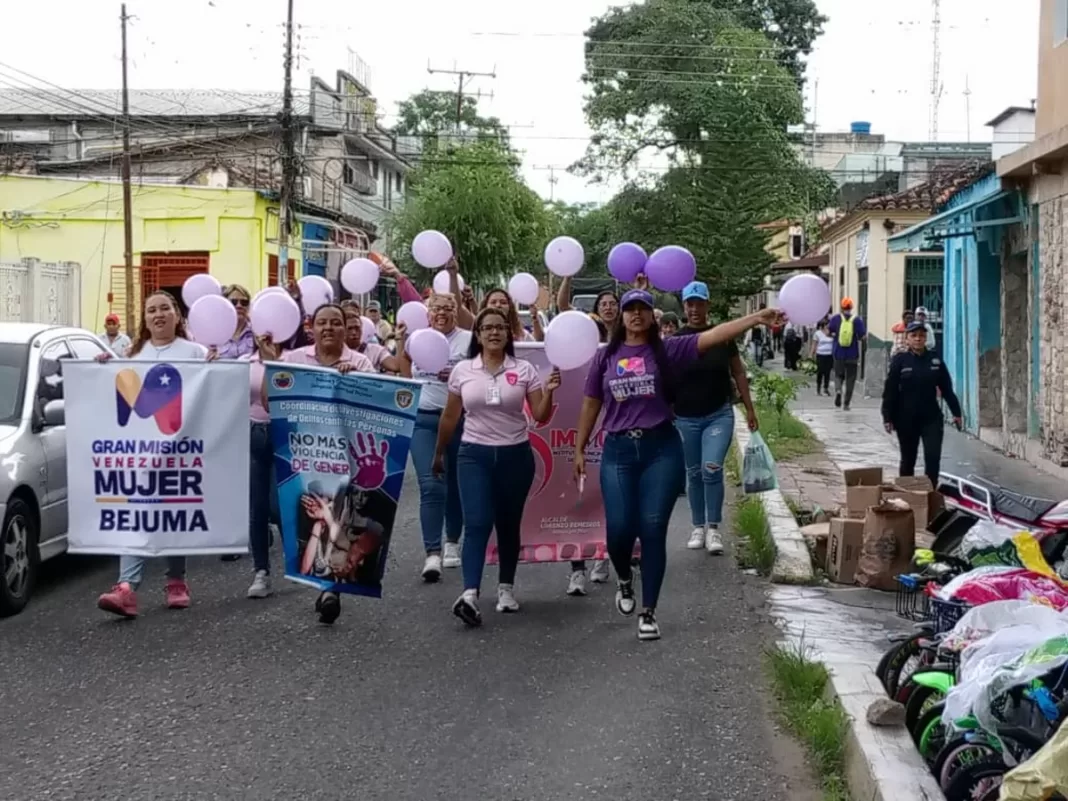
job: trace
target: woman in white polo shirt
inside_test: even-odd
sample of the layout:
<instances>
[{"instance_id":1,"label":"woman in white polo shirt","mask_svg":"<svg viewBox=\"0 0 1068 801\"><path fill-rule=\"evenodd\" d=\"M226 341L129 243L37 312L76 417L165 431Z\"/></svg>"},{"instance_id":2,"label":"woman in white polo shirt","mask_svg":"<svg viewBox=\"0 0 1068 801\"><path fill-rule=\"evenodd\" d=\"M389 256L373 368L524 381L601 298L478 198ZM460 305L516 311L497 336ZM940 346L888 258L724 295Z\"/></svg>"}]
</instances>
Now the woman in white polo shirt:
<instances>
[{"instance_id":1,"label":"woman in white polo shirt","mask_svg":"<svg viewBox=\"0 0 1068 801\"><path fill-rule=\"evenodd\" d=\"M406 351L403 326L398 329L398 346L397 359L401 375L423 380L424 384L410 445L411 459L417 475L420 494L420 522L426 557L422 573L423 581L436 582L441 578L442 567L453 568L460 566L460 542L463 526L463 520L456 470L456 461L463 425L462 419L446 451L444 475L435 475L432 468L441 417L448 396L447 385L453 366L465 358L472 340L471 332L457 327L457 301L452 294L431 293L426 302L431 327L445 335L450 345L450 359L446 368L435 374L424 372L413 366ZM442 540L443 527L445 533L444 552Z\"/></svg>"},{"instance_id":2,"label":"woman in white polo shirt","mask_svg":"<svg viewBox=\"0 0 1068 801\"><path fill-rule=\"evenodd\" d=\"M449 379L447 404L441 418L432 470L438 475L446 471L446 455L463 415L464 426L457 464L465 527L462 564L464 590L453 606L453 612L471 627L482 624L478 600L487 547L491 533L496 530L499 555L498 613L518 612L513 587L520 551L520 533L524 505L534 478L535 467L523 405L529 403L532 417L542 423L552 414L553 392L560 384L560 374L554 370L543 389L537 370L528 362L515 358L513 335L507 313L487 307L476 317L468 359L457 363Z\"/></svg>"}]
</instances>

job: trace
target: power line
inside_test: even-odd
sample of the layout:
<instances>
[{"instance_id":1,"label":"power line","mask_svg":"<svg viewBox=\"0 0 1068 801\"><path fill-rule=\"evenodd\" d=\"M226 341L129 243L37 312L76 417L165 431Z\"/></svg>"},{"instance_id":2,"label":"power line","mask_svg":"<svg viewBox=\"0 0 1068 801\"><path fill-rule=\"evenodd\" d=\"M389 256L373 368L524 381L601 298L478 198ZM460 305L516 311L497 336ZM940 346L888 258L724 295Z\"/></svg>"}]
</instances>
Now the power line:
<instances>
[{"instance_id":1,"label":"power line","mask_svg":"<svg viewBox=\"0 0 1068 801\"><path fill-rule=\"evenodd\" d=\"M497 78L495 69L490 72L482 72L466 70L448 69L433 69L428 62L427 70L429 74L444 74L457 76L458 83L456 95L456 124L457 132L460 132L463 106L463 101L465 94L465 82L476 77L487 77L493 79Z\"/></svg>"}]
</instances>

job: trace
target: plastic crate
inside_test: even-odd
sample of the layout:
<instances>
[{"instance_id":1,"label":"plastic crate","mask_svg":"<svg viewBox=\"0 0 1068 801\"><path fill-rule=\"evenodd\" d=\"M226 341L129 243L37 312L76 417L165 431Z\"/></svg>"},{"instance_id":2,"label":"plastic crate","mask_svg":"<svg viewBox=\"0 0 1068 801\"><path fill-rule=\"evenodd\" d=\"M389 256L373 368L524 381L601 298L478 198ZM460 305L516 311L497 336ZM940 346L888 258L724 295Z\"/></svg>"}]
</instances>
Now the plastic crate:
<instances>
[{"instance_id":1,"label":"plastic crate","mask_svg":"<svg viewBox=\"0 0 1068 801\"><path fill-rule=\"evenodd\" d=\"M930 619L929 596L924 592L924 588L930 579L914 575L898 575L896 579L898 586L895 601L895 610L897 615L902 618L914 622L922 622Z\"/></svg>"},{"instance_id":2,"label":"plastic crate","mask_svg":"<svg viewBox=\"0 0 1068 801\"><path fill-rule=\"evenodd\" d=\"M929 601L935 633L945 633L950 631L969 609L969 605L960 601L938 599L931 597Z\"/></svg>"}]
</instances>

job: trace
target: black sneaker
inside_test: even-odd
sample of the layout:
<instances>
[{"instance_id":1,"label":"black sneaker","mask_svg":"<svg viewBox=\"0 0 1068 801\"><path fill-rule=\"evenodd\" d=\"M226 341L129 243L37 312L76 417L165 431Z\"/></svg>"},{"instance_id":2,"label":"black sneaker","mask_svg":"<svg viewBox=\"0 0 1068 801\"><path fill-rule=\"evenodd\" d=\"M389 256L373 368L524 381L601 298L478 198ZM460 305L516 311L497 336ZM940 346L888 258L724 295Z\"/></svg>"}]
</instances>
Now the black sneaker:
<instances>
[{"instance_id":1,"label":"black sneaker","mask_svg":"<svg viewBox=\"0 0 1068 801\"><path fill-rule=\"evenodd\" d=\"M638 630L638 636L639 640L658 640L661 636L660 629L658 624L652 611L645 611L639 615Z\"/></svg>"},{"instance_id":2,"label":"black sneaker","mask_svg":"<svg viewBox=\"0 0 1068 801\"><path fill-rule=\"evenodd\" d=\"M319 616L319 622L323 624L330 625L334 623L338 618L340 614L340 599L337 593L325 592L318 597L315 606L315 610Z\"/></svg>"},{"instance_id":3,"label":"black sneaker","mask_svg":"<svg viewBox=\"0 0 1068 801\"><path fill-rule=\"evenodd\" d=\"M841 393L836 393L835 398L835 406L837 407L841 407L842 403L842 398Z\"/></svg>"},{"instance_id":4,"label":"black sneaker","mask_svg":"<svg viewBox=\"0 0 1068 801\"><path fill-rule=\"evenodd\" d=\"M479 627L482 623L482 617L476 599L469 598L466 594L462 594L456 601L453 606L453 613L463 621L468 627Z\"/></svg>"},{"instance_id":5,"label":"black sneaker","mask_svg":"<svg viewBox=\"0 0 1068 801\"><path fill-rule=\"evenodd\" d=\"M633 580L621 581L617 581L617 590L615 598L617 610L624 616L629 616L633 614L636 608Z\"/></svg>"}]
</instances>

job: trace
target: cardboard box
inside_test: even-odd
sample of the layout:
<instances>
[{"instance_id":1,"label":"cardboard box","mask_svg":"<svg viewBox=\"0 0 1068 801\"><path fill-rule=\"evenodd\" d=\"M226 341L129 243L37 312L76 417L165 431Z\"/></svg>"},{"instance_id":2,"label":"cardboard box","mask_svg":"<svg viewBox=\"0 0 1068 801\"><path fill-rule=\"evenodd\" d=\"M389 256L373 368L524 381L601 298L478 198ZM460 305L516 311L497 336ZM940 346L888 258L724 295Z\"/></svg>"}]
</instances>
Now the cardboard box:
<instances>
[{"instance_id":1,"label":"cardboard box","mask_svg":"<svg viewBox=\"0 0 1068 801\"><path fill-rule=\"evenodd\" d=\"M944 508L944 500L940 493L934 491L930 481L925 475L920 477L900 477L895 480L895 485L892 491L885 492L883 497L892 498L899 498L905 501L913 510L915 527L917 531L926 530L928 523Z\"/></svg>"},{"instance_id":2,"label":"cardboard box","mask_svg":"<svg viewBox=\"0 0 1068 801\"><path fill-rule=\"evenodd\" d=\"M846 513L847 517L863 518L868 508L872 506L878 506L882 500L884 475L882 467L871 467L845 470L843 476L846 487Z\"/></svg>"},{"instance_id":3,"label":"cardboard box","mask_svg":"<svg viewBox=\"0 0 1068 801\"><path fill-rule=\"evenodd\" d=\"M893 592L897 587L895 576L909 572L915 547L915 521L912 509L900 509L895 506L883 505L868 509L863 524L863 543L856 569L855 580L861 586Z\"/></svg>"},{"instance_id":4,"label":"cardboard box","mask_svg":"<svg viewBox=\"0 0 1068 801\"><path fill-rule=\"evenodd\" d=\"M830 522L825 569L828 578L835 583L853 584L856 570L863 542L864 528L864 521L856 519L842 518L833 518Z\"/></svg>"}]
</instances>

